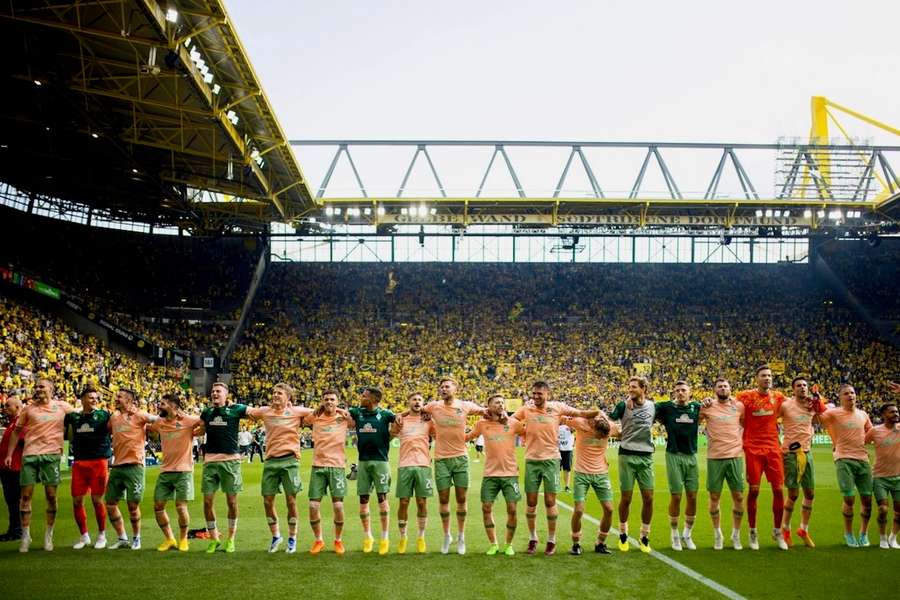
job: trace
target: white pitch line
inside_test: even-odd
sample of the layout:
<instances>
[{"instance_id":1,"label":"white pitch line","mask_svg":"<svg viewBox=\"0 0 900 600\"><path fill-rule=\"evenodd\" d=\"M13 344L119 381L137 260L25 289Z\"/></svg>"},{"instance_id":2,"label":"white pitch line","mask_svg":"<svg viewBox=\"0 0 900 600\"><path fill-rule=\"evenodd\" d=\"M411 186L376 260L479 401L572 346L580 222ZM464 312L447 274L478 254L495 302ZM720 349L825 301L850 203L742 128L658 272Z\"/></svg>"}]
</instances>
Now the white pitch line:
<instances>
[{"instance_id":1,"label":"white pitch line","mask_svg":"<svg viewBox=\"0 0 900 600\"><path fill-rule=\"evenodd\" d=\"M746 598L733 590L707 577L662 553L652 550L650 556L657 559L676 570L732 600L747 600ZM599 526L600 521L589 514L585 513L582 518L591 523ZM557 505L571 512L574 511L574 507L557 499ZM638 541L632 537L627 538L632 546L636 548L639 546ZM613 527L609 530L612 537L618 538L619 533L617 529Z\"/></svg>"}]
</instances>

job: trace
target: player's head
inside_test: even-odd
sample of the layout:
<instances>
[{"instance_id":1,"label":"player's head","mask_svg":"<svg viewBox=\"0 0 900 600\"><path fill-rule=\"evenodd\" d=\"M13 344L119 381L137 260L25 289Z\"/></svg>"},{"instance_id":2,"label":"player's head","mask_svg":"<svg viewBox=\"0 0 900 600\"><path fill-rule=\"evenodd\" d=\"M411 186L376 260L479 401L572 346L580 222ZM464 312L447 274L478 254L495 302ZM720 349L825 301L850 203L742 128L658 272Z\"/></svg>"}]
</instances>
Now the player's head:
<instances>
[{"instance_id":1,"label":"player's head","mask_svg":"<svg viewBox=\"0 0 900 600\"><path fill-rule=\"evenodd\" d=\"M594 428L600 437L607 437L610 432L610 425L608 420L602 414L598 414L598 416L594 418L593 423Z\"/></svg>"},{"instance_id":2,"label":"player's head","mask_svg":"<svg viewBox=\"0 0 900 600\"><path fill-rule=\"evenodd\" d=\"M680 404L684 404L690 400L691 392L691 387L685 380L680 380L675 383L673 390L674 399Z\"/></svg>"},{"instance_id":3,"label":"player's head","mask_svg":"<svg viewBox=\"0 0 900 600\"><path fill-rule=\"evenodd\" d=\"M217 407L221 407L226 405L228 397L228 388L226 384L221 382L217 382L212 385L210 396L213 406Z\"/></svg>"},{"instance_id":4,"label":"player's head","mask_svg":"<svg viewBox=\"0 0 900 600\"><path fill-rule=\"evenodd\" d=\"M23 405L21 391L19 390L14 390L8 397L4 406L4 413L10 418L16 418L21 411Z\"/></svg>"},{"instance_id":5,"label":"player's head","mask_svg":"<svg viewBox=\"0 0 900 600\"><path fill-rule=\"evenodd\" d=\"M458 383L456 380L450 377L444 377L439 382L438 392L442 400L454 399L459 389Z\"/></svg>"},{"instance_id":6,"label":"player's head","mask_svg":"<svg viewBox=\"0 0 900 600\"><path fill-rule=\"evenodd\" d=\"M98 389L89 383L82 390L80 394L80 399L83 409L88 412L94 409L98 405L100 398L100 394Z\"/></svg>"},{"instance_id":7,"label":"player's head","mask_svg":"<svg viewBox=\"0 0 900 600\"><path fill-rule=\"evenodd\" d=\"M491 414L498 417L506 414L505 399L501 394L493 394L488 400L487 408Z\"/></svg>"},{"instance_id":8,"label":"player's head","mask_svg":"<svg viewBox=\"0 0 900 600\"><path fill-rule=\"evenodd\" d=\"M39 378L35 386L34 393L34 399L39 402L47 402L53 398L54 390L55 386L52 380L45 378Z\"/></svg>"},{"instance_id":9,"label":"player's head","mask_svg":"<svg viewBox=\"0 0 900 600\"><path fill-rule=\"evenodd\" d=\"M280 382L273 386L271 397L270 406L276 410L280 410L289 405L293 397L293 389L288 383Z\"/></svg>"},{"instance_id":10,"label":"player's head","mask_svg":"<svg viewBox=\"0 0 900 600\"><path fill-rule=\"evenodd\" d=\"M160 417L161 416L165 418L176 415L181 409L183 402L182 398L176 394L164 394L158 404Z\"/></svg>"},{"instance_id":11,"label":"player's head","mask_svg":"<svg viewBox=\"0 0 900 600\"><path fill-rule=\"evenodd\" d=\"M415 391L407 395L407 405L410 413L415 414L420 414L424 404L424 396L420 391Z\"/></svg>"},{"instance_id":12,"label":"player's head","mask_svg":"<svg viewBox=\"0 0 900 600\"><path fill-rule=\"evenodd\" d=\"M546 402L550 400L552 396L551 389L548 383L544 381L536 381L532 386L530 397L534 405L538 408L542 408Z\"/></svg>"},{"instance_id":13,"label":"player's head","mask_svg":"<svg viewBox=\"0 0 900 600\"><path fill-rule=\"evenodd\" d=\"M717 397L720 401L724 401L731 397L731 390L730 383L727 379L721 378L717 378L714 384L714 390Z\"/></svg>"},{"instance_id":14,"label":"player's head","mask_svg":"<svg viewBox=\"0 0 900 600\"><path fill-rule=\"evenodd\" d=\"M128 412L136 408L138 402L136 394L134 391L128 388L121 388L116 392L115 401L115 406L118 411L123 412Z\"/></svg>"},{"instance_id":15,"label":"player's head","mask_svg":"<svg viewBox=\"0 0 900 600\"><path fill-rule=\"evenodd\" d=\"M881 406L880 413L884 423L891 423L895 424L900 423L900 412L896 403L892 402L888 402Z\"/></svg>"},{"instance_id":16,"label":"player's head","mask_svg":"<svg viewBox=\"0 0 900 600\"><path fill-rule=\"evenodd\" d=\"M323 393L320 405L321 410L326 414L331 415L335 413L339 403L339 395L337 391L333 389L329 389Z\"/></svg>"},{"instance_id":17,"label":"player's head","mask_svg":"<svg viewBox=\"0 0 900 600\"><path fill-rule=\"evenodd\" d=\"M755 376L757 389L761 391L767 391L772 387L773 379L773 373L771 368L766 363L757 367Z\"/></svg>"},{"instance_id":18,"label":"player's head","mask_svg":"<svg viewBox=\"0 0 900 600\"><path fill-rule=\"evenodd\" d=\"M794 377L791 384L794 398L801 400L806 399L809 394L809 384L806 375L799 375Z\"/></svg>"},{"instance_id":19,"label":"player's head","mask_svg":"<svg viewBox=\"0 0 900 600\"><path fill-rule=\"evenodd\" d=\"M855 389L852 385L846 383L839 386L838 395L839 401L842 407L846 409L855 408L856 404L857 396Z\"/></svg>"},{"instance_id":20,"label":"player's head","mask_svg":"<svg viewBox=\"0 0 900 600\"><path fill-rule=\"evenodd\" d=\"M383 396L382 391L377 387L369 386L362 389L361 403L364 408L371 410L381 402Z\"/></svg>"},{"instance_id":21,"label":"player's head","mask_svg":"<svg viewBox=\"0 0 900 600\"><path fill-rule=\"evenodd\" d=\"M646 378L639 376L634 376L628 379L628 394L631 399L638 399L643 397L646 395L648 384Z\"/></svg>"}]
</instances>

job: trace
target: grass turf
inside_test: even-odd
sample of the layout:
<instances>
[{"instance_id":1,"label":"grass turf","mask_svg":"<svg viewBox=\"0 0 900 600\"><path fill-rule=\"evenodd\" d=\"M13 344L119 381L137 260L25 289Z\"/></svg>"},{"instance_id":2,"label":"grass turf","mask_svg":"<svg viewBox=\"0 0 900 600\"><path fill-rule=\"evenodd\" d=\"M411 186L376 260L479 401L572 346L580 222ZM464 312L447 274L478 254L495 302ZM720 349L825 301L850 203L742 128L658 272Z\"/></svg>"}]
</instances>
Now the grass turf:
<instances>
[{"instance_id":1,"label":"grass turf","mask_svg":"<svg viewBox=\"0 0 900 600\"><path fill-rule=\"evenodd\" d=\"M481 521L479 490L483 463L471 463L466 556L439 554L441 535L436 497L429 500L428 555L396 555L396 498L391 497L391 555L363 554L356 497L347 498L344 540L349 552L342 558L331 553L331 509L327 497L321 506L327 550L315 558L307 554L312 538L307 519L305 488L300 497L300 541L297 555L266 554L269 536L258 491L261 466L243 464L245 489L240 496L240 517L235 555L205 555L206 541L193 539L190 553L157 553L154 546L163 541L152 512L152 490L159 468L148 468L147 492L142 506L144 551L71 550L78 534L72 517L68 480L61 485L54 552L42 551L44 492L36 489L32 550L27 556L17 553L17 543L0 543L0 588L3 598L118 598L140 594L149 598L243 597L264 598L298 597L319 598L388 594L394 597L467 598L471 597L522 598L537 594L579 596L706 598L720 595L669 566L635 550L603 557L592 552L596 525L584 522L584 556L570 557L570 511L560 509L557 557L528 556L523 553L528 540L524 499L520 504L515 557L485 557L487 543ZM665 466L660 455L657 459L652 546L682 564L750 599L776 595L792 598L826 598L843 588L846 572L882 579L900 566L900 551L878 549L874 514L870 528L872 549L843 548L839 494L828 447L815 449L817 493L811 528L817 549L800 547L781 553L771 540L771 494L764 490L760 498L759 527L763 547L756 553L747 549L746 518L744 522L744 551L713 551L705 489L705 459L701 456L701 488L694 537L699 550L676 552L669 549ZM204 526L200 494L190 505L193 528ZM636 493L629 524L632 535L639 530L640 499ZM723 530L727 538L730 528L730 499L726 491L722 502ZM500 501L494 510L498 536L504 535L505 515ZM547 537L544 509L538 506L538 534L543 544ZM217 510L219 526L226 525L224 498L218 493ZM304 452L301 471L306 489L311 453ZM283 497L277 498L283 536L287 531ZM599 518L600 507L593 497L587 503L587 513ZM90 506L87 515L93 538L96 529ZM612 481L617 483L616 460L611 455ZM410 530L415 532L415 508L410 507ZM571 493L560 493L560 500L572 505ZM377 538L379 530L376 508L372 525ZM199 493L200 466L195 469L196 488ZM170 519L175 520L174 506L169 505ZM6 526L6 514L0 517L2 531Z\"/></svg>"}]
</instances>

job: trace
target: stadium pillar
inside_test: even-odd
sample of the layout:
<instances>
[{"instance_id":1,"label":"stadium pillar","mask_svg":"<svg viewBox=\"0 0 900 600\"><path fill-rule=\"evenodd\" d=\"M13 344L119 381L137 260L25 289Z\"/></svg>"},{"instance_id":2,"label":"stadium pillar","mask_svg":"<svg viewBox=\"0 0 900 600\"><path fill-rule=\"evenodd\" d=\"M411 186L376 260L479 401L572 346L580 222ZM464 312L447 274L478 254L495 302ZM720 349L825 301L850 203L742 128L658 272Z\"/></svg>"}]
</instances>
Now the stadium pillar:
<instances>
[{"instance_id":1,"label":"stadium pillar","mask_svg":"<svg viewBox=\"0 0 900 600\"><path fill-rule=\"evenodd\" d=\"M391 250L391 263L395 263L395 241L396 237L393 235L390 236Z\"/></svg>"},{"instance_id":2,"label":"stadium pillar","mask_svg":"<svg viewBox=\"0 0 900 600\"><path fill-rule=\"evenodd\" d=\"M695 262L695 255L696 237L693 236L690 238L691 242L691 263L694 264Z\"/></svg>"},{"instance_id":3,"label":"stadium pillar","mask_svg":"<svg viewBox=\"0 0 900 600\"><path fill-rule=\"evenodd\" d=\"M754 260L754 256L755 238L751 237L749 239L749 260L752 265L755 261Z\"/></svg>"},{"instance_id":4,"label":"stadium pillar","mask_svg":"<svg viewBox=\"0 0 900 600\"><path fill-rule=\"evenodd\" d=\"M518 237L514 235L512 237L512 262L515 263L516 261L516 249L517 241Z\"/></svg>"}]
</instances>

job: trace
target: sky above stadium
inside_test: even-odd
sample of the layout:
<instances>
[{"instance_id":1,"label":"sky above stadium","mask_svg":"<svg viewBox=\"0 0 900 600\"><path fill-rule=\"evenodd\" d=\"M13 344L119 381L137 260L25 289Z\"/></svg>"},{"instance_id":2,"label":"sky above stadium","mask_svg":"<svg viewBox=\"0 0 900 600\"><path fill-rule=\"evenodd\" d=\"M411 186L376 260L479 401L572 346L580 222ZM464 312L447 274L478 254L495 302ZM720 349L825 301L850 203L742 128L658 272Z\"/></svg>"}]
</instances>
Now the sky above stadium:
<instances>
[{"instance_id":1,"label":"sky above stadium","mask_svg":"<svg viewBox=\"0 0 900 600\"><path fill-rule=\"evenodd\" d=\"M897 126L900 122L898 103L900 60L893 27L900 21L900 2L770 1L739 3L711 1L653 2L572 1L565 2L457 0L453 2L229 0L227 8L289 139L469 139L774 142L783 136L808 136L811 95L820 95ZM356 157L365 176L396 187L412 154L406 149L400 157ZM312 184L318 184L334 150L298 149L298 157ZM852 134L868 141L897 144L897 138L846 118ZM446 155L438 168L462 170L464 159ZM712 166L697 167L697 182L685 182L682 187L704 185ZM554 185L562 166L555 165L535 186ZM542 160L520 157L522 171L535 171ZM487 160L468 169L481 175Z\"/></svg>"}]
</instances>

